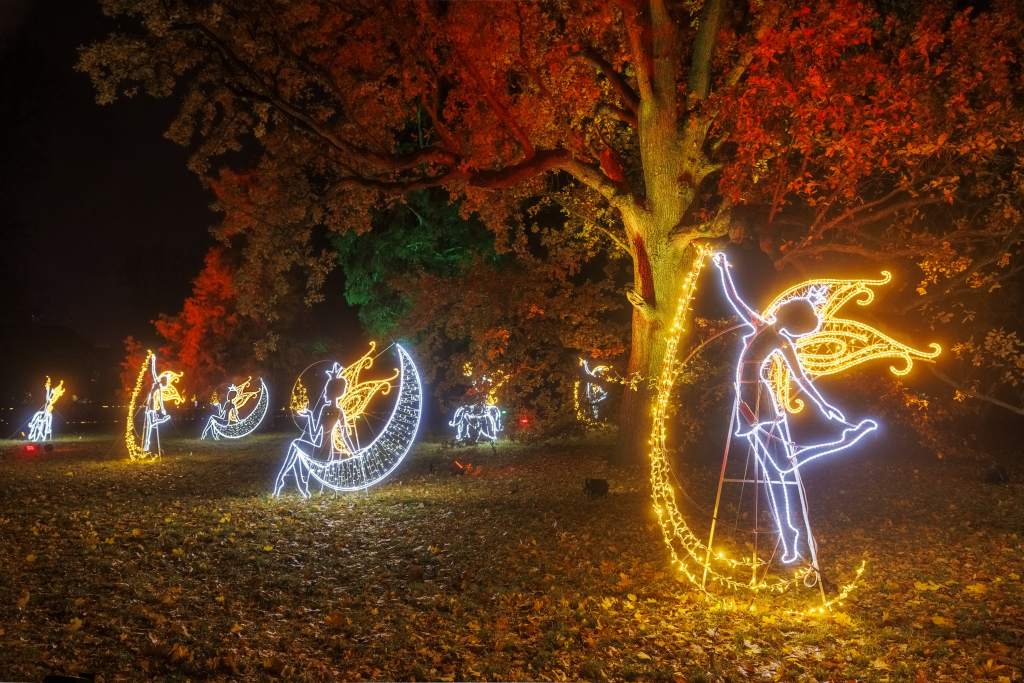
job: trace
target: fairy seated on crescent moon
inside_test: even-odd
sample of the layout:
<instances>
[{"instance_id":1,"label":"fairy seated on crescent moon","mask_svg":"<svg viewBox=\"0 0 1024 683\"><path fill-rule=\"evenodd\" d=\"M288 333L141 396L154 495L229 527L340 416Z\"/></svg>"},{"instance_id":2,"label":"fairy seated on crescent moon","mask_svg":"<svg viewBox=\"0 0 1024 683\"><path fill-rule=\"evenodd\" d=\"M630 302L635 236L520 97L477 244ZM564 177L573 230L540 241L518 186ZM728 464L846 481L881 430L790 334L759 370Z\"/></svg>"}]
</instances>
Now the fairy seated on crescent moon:
<instances>
[{"instance_id":1,"label":"fairy seated on crescent moon","mask_svg":"<svg viewBox=\"0 0 1024 683\"><path fill-rule=\"evenodd\" d=\"M841 410L827 401L813 384L801 362L797 347L800 339L819 332L824 322L819 310L828 299L827 286L812 287L799 296L793 296L781 302L768 314L756 312L739 296L729 271L731 267L725 255L719 252L712 259L719 270L726 298L749 330L744 337L735 375L734 435L746 437L763 473L769 502L783 550L782 561L788 563L798 560L801 529L806 527L801 518L802 503L797 497L795 471L809 461L850 447L879 426L872 419L864 419L855 424L848 421ZM782 405L776 391L774 371L779 361L796 388L810 399L827 423L835 426L835 439L819 443L797 445L792 439L787 416L787 406Z\"/></svg>"},{"instance_id":2,"label":"fairy seated on crescent moon","mask_svg":"<svg viewBox=\"0 0 1024 683\"><path fill-rule=\"evenodd\" d=\"M250 376L245 382L240 385L231 384L228 388L223 403L211 402L216 412L210 416L200 438L205 439L212 434L214 439L220 439L215 427L224 428L239 421L239 410L245 406L252 398L259 394L259 390L251 391L246 391L251 380Z\"/></svg>"},{"instance_id":3,"label":"fairy seated on crescent moon","mask_svg":"<svg viewBox=\"0 0 1024 683\"><path fill-rule=\"evenodd\" d=\"M361 452L354 436L356 421L364 415L371 400L377 393L386 394L390 391L391 381L398 377L398 369L390 378L366 380L360 378L361 371L372 366L375 344L371 343L369 351L362 358L346 367L336 362L325 373L327 377L323 389L314 406L305 406L297 411L297 416L305 420L302 435L291 442L286 458L275 483L274 495L279 496L291 474L302 497L309 497L308 482L310 474L315 468L320 473L336 461L360 457Z\"/></svg>"}]
</instances>

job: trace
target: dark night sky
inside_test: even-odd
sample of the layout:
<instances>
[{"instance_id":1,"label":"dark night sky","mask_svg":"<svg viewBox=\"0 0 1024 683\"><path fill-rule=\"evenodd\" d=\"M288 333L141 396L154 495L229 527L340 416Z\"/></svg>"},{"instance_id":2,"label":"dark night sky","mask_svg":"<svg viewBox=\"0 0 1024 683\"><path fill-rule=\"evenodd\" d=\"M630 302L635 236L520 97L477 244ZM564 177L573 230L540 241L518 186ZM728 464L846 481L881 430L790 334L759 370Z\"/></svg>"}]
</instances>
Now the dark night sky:
<instances>
[{"instance_id":1,"label":"dark night sky","mask_svg":"<svg viewBox=\"0 0 1024 683\"><path fill-rule=\"evenodd\" d=\"M114 26L91 0L1 1L0 62L4 91L0 112L6 138L2 162L4 287L10 300L5 309L15 319L68 327L94 344L117 346L128 333L143 337L153 334L149 322L160 312L177 311L212 239L207 230L217 217L207 208L210 198L185 166L186 152L161 136L174 114L174 102L141 98L104 107L96 106L88 77L73 70L78 47L100 38Z\"/></svg>"}]
</instances>

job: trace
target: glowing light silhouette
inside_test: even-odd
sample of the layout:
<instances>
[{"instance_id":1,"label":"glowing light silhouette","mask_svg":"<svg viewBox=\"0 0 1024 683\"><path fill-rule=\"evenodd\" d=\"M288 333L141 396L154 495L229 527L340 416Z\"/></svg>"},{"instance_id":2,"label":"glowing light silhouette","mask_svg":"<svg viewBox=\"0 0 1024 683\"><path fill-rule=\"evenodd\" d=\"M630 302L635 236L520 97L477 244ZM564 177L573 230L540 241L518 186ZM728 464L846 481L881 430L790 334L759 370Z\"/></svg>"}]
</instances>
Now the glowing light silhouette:
<instances>
[{"instance_id":1,"label":"glowing light silhouette","mask_svg":"<svg viewBox=\"0 0 1024 683\"><path fill-rule=\"evenodd\" d=\"M609 377L610 368L606 365L595 365L592 369L585 358L578 358L579 365L587 379L585 381L577 380L574 385L574 404L578 420L591 426L602 421L602 408L600 404L607 399L608 393L603 384ZM583 392L579 390L583 384Z\"/></svg>"},{"instance_id":2,"label":"glowing light silhouette","mask_svg":"<svg viewBox=\"0 0 1024 683\"><path fill-rule=\"evenodd\" d=\"M710 252L706 247L697 246L691 266L681 280L675 312L666 331L665 348L659 377L654 389L649 457L653 507L674 567L692 584L700 590L708 592L713 585L731 592L745 592L755 594L782 594L813 576L814 570L809 566L799 566L790 574L772 576L764 572L765 561L756 557L731 557L720 549L713 550L694 532L680 510L671 468L672 449L668 446L668 429L673 411L671 399L673 388L683 368L676 361L681 340L688 328L689 318L699 279ZM865 570L865 563L861 562L850 581L842 586L834 596L807 610L805 614L820 614L843 602L855 588Z\"/></svg>"},{"instance_id":3,"label":"glowing light silhouette","mask_svg":"<svg viewBox=\"0 0 1024 683\"><path fill-rule=\"evenodd\" d=\"M500 407L484 402L458 406L448 425L456 430L455 440L459 443L478 443L482 441L495 441L503 430Z\"/></svg>"},{"instance_id":4,"label":"glowing light silhouette","mask_svg":"<svg viewBox=\"0 0 1024 683\"><path fill-rule=\"evenodd\" d=\"M334 361L326 371L322 389L314 403L297 406L297 417L304 422L301 436L290 443L285 460L275 482L274 495L278 497L291 480L303 497L310 497L310 484L337 491L361 490L380 482L395 470L410 450L417 434L422 410L422 389L417 369L405 349L395 344L400 366L388 379L360 380L360 372L372 367L374 346L360 359L346 368ZM384 426L368 445L360 446L356 427L374 396L390 394L396 379L397 389L393 409Z\"/></svg>"},{"instance_id":5,"label":"glowing light silhouette","mask_svg":"<svg viewBox=\"0 0 1024 683\"><path fill-rule=\"evenodd\" d=\"M260 378L258 388L252 391L246 391L253 378L249 377L246 381L239 385L231 384L227 388L224 402L219 402L216 398L210 403L214 406L215 414L209 417L201 436L202 440L211 437L216 441L222 438L237 439L246 437L258 428L267 414L269 406L269 396L264 380ZM258 396L256 403L245 417L240 417L241 412L250 401Z\"/></svg>"},{"instance_id":6,"label":"glowing light silhouette","mask_svg":"<svg viewBox=\"0 0 1024 683\"><path fill-rule=\"evenodd\" d=\"M130 459L134 461L152 459L158 457L162 454L159 437L159 426L172 418L166 409L166 402L172 402L179 405L185 401L175 385L184 373L167 370L157 373L157 357L152 351L148 351L136 379L135 385L129 402L126 426L125 440ZM144 416L143 441L141 448L137 441L134 424L136 406L147 371L150 373L151 383L144 402ZM152 450L155 437L156 453Z\"/></svg>"},{"instance_id":7,"label":"glowing light silhouette","mask_svg":"<svg viewBox=\"0 0 1024 683\"><path fill-rule=\"evenodd\" d=\"M34 442L47 441L52 439L52 417L53 407L65 392L63 379L56 386L51 388L51 378L47 376L45 384L45 398L43 408L35 413L29 423L29 432L27 439Z\"/></svg>"}]
</instances>

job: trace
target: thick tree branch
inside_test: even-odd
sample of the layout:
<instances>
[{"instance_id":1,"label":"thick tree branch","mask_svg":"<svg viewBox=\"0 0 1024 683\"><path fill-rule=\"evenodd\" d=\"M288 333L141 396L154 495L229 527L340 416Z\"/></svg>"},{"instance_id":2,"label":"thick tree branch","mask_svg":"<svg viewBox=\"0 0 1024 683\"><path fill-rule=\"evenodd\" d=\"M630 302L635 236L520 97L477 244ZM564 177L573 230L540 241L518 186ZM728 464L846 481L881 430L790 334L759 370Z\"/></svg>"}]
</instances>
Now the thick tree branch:
<instances>
[{"instance_id":1,"label":"thick tree branch","mask_svg":"<svg viewBox=\"0 0 1024 683\"><path fill-rule=\"evenodd\" d=\"M809 246L829 230L852 230L875 223L905 210L944 202L945 198L941 194L922 195L872 211L865 215L858 215L871 206L877 206L880 199L848 210L835 219L829 221L807 236L799 246L792 249L774 263L780 268L791 261L807 255L832 251L836 253L858 253L852 250L860 248L852 245L833 245L823 244L816 247ZM883 200L893 197L898 192L892 192ZM899 255L889 250L889 255ZM872 250L865 250L864 256ZM843 251L839 251L836 247L841 247Z\"/></svg>"},{"instance_id":2,"label":"thick tree branch","mask_svg":"<svg viewBox=\"0 0 1024 683\"><path fill-rule=\"evenodd\" d=\"M688 81L688 87L690 95L702 100L706 98L709 92L711 72L711 62L717 33L723 8L724 0L705 0L700 16L698 30L693 44Z\"/></svg>"},{"instance_id":3,"label":"thick tree branch","mask_svg":"<svg viewBox=\"0 0 1024 683\"><path fill-rule=\"evenodd\" d=\"M639 99L648 99L653 97L652 79L653 63L652 49L650 41L651 33L649 19L642 10L631 3L619 3L622 10L633 63L636 72L637 88Z\"/></svg>"},{"instance_id":4,"label":"thick tree branch","mask_svg":"<svg viewBox=\"0 0 1024 683\"><path fill-rule=\"evenodd\" d=\"M175 25L176 30L186 30L196 33L212 45L221 56L228 70L234 70L250 83L225 84L227 88L238 95L270 105L296 124L334 149L365 164L378 167L386 171L397 172L417 167L423 164L451 164L455 162L455 155L446 150L428 148L402 155L384 154L355 146L332 133L319 122L285 99L252 68L236 55L218 35L202 24L191 23Z\"/></svg>"},{"instance_id":5,"label":"thick tree branch","mask_svg":"<svg viewBox=\"0 0 1024 683\"><path fill-rule=\"evenodd\" d=\"M591 48L586 48L572 55L592 65L604 76L625 107L635 115L639 103L639 99L636 93L623 76L616 71L613 66Z\"/></svg>"}]
</instances>

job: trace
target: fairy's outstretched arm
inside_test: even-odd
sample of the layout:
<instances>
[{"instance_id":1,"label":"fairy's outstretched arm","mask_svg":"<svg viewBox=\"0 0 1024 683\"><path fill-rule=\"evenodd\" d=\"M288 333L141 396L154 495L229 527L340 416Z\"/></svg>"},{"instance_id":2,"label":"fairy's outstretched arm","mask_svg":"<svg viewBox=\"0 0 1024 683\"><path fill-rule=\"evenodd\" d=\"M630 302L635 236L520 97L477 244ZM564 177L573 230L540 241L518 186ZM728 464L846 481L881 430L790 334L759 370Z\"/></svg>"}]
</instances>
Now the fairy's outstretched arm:
<instances>
[{"instance_id":1,"label":"fairy's outstretched arm","mask_svg":"<svg viewBox=\"0 0 1024 683\"><path fill-rule=\"evenodd\" d=\"M802 367L795 350L790 343L784 343L778 347L778 351L781 355L790 372L790 376L802 391L812 399L828 419L846 422L844 414L837 408L828 403L815 386Z\"/></svg>"},{"instance_id":2,"label":"fairy's outstretched arm","mask_svg":"<svg viewBox=\"0 0 1024 683\"><path fill-rule=\"evenodd\" d=\"M731 306L745 323L750 326L756 328L764 325L764 321L758 313L748 306L738 293L729 271L731 267L724 253L718 252L713 257L713 261L719 271L725 295Z\"/></svg>"}]
</instances>

